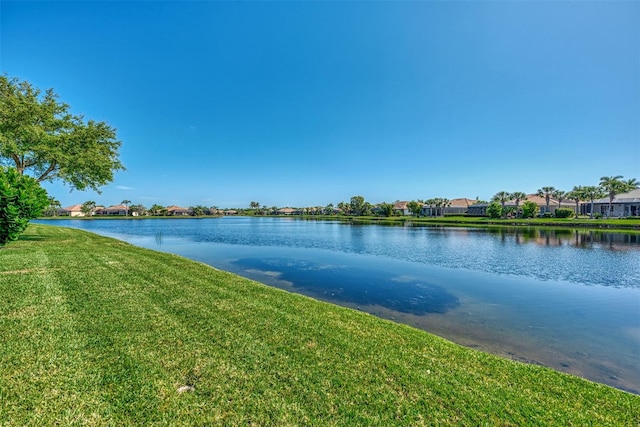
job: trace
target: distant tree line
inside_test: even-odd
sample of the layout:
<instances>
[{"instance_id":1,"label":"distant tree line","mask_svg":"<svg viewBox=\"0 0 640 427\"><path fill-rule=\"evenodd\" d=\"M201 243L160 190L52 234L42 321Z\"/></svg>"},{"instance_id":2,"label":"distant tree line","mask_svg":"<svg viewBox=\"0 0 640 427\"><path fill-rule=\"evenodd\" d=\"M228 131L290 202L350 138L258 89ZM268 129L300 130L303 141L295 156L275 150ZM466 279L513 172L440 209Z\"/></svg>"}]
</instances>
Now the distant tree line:
<instances>
[{"instance_id":1,"label":"distant tree line","mask_svg":"<svg viewBox=\"0 0 640 427\"><path fill-rule=\"evenodd\" d=\"M256 201L251 201L248 208L237 208L222 210L215 206L208 207L203 205L189 206L187 214L191 216L220 215L230 212L245 215L277 215L283 213L301 215L326 215L390 217L403 215L402 210L397 208L395 203L382 202L374 205L367 201L362 195L352 196L349 202L330 203L323 207L283 208L263 205ZM551 186L540 187L535 194L545 199L545 210L543 216L565 218L580 215L580 202L591 202L590 218L600 215L594 213L593 205L594 201L609 196L609 213L616 195L638 188L638 181L634 179L624 180L622 176L601 177L598 186L574 186L571 191L563 191ZM506 191L498 191L489 202L477 199L475 204L488 204L486 211L488 216L494 218L534 218L540 215L540 206L527 198L527 194L521 191L510 192ZM414 216L418 217L422 215L435 216L444 216L446 208L451 206L451 199L438 197L436 198L412 200L406 203L407 210ZM155 204L148 208L140 204L133 204L128 200L123 200L121 204L126 207L126 215L145 216L169 216L174 214L167 207ZM51 216L57 215L60 209L60 203L49 196L47 206L44 211L44 215ZM86 216L95 213L96 205L94 200L82 203L82 211ZM563 208L561 203L568 201L575 203L575 209ZM552 216L551 212L551 199L558 203Z\"/></svg>"}]
</instances>

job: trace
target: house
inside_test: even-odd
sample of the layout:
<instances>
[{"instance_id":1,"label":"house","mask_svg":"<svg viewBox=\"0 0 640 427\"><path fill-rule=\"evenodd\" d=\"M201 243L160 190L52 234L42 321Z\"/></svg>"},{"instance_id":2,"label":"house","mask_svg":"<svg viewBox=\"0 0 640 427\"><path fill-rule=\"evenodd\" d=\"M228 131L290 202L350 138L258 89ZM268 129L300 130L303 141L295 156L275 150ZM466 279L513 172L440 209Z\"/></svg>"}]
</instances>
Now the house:
<instances>
[{"instance_id":1,"label":"house","mask_svg":"<svg viewBox=\"0 0 640 427\"><path fill-rule=\"evenodd\" d=\"M445 207L445 212L444 210L445 215L465 215L467 212L470 206L477 202L476 200L465 198L457 198L451 200L449 206Z\"/></svg>"},{"instance_id":2,"label":"house","mask_svg":"<svg viewBox=\"0 0 640 427\"><path fill-rule=\"evenodd\" d=\"M114 205L107 208L97 208L94 213L97 215L114 216L126 216L128 213L128 208L123 205Z\"/></svg>"},{"instance_id":3,"label":"house","mask_svg":"<svg viewBox=\"0 0 640 427\"><path fill-rule=\"evenodd\" d=\"M470 216L488 216L487 209L489 205L488 203L475 203L471 205L470 205L467 210L467 215Z\"/></svg>"},{"instance_id":4,"label":"house","mask_svg":"<svg viewBox=\"0 0 640 427\"><path fill-rule=\"evenodd\" d=\"M555 211L559 208L563 208L570 209L575 212L575 202L568 200L564 200L558 204L558 200L551 198L549 200L549 208L548 213L555 216ZM528 194L525 200L521 200L519 203L520 207L524 201L530 201L538 205L540 215L544 215L547 211L546 199L544 196L540 196L536 194ZM515 202L511 201L506 206L515 206Z\"/></svg>"},{"instance_id":5,"label":"house","mask_svg":"<svg viewBox=\"0 0 640 427\"><path fill-rule=\"evenodd\" d=\"M544 215L547 211L547 207L546 198L543 196L539 196L536 194L528 194L524 200L520 200L518 204L520 208L525 201L530 201L536 204L539 208L539 214ZM560 204L556 199L550 198L549 201L549 209L548 211L551 215L555 215L555 210L558 208L568 208L575 212L575 203L569 200L563 200ZM488 216L487 209L490 203L476 203L468 207L467 215L472 216ZM508 200L503 206L515 208L515 200Z\"/></svg>"},{"instance_id":6,"label":"house","mask_svg":"<svg viewBox=\"0 0 640 427\"><path fill-rule=\"evenodd\" d=\"M186 216L191 215L192 211L186 208L177 206L175 205L171 205L166 208L167 212L167 215L174 216Z\"/></svg>"},{"instance_id":7,"label":"house","mask_svg":"<svg viewBox=\"0 0 640 427\"><path fill-rule=\"evenodd\" d=\"M82 210L82 204L76 204L74 205L62 208L58 210L58 215L62 216L79 217L83 217L86 215L85 214Z\"/></svg>"},{"instance_id":8,"label":"house","mask_svg":"<svg viewBox=\"0 0 640 427\"><path fill-rule=\"evenodd\" d=\"M298 210L292 208L286 207L287 208L282 208L277 210L276 213L279 215L294 215L298 213Z\"/></svg>"},{"instance_id":9,"label":"house","mask_svg":"<svg viewBox=\"0 0 640 427\"><path fill-rule=\"evenodd\" d=\"M447 215L464 215L468 213L469 207L476 203L476 200L465 198L457 198L449 201L449 204L444 208L444 212L442 212L442 207L437 207L433 205L423 205L421 211L421 215L428 216L441 216L442 214Z\"/></svg>"},{"instance_id":10,"label":"house","mask_svg":"<svg viewBox=\"0 0 640 427\"><path fill-rule=\"evenodd\" d=\"M611 210L608 215L610 199L608 197L596 200L593 201L594 213L599 213L604 217L619 217L640 216L640 189L635 189L629 192L616 195L611 204ZM591 206L591 202L584 202L582 205L587 215L590 214Z\"/></svg>"},{"instance_id":11,"label":"house","mask_svg":"<svg viewBox=\"0 0 640 427\"><path fill-rule=\"evenodd\" d=\"M397 201L394 203L394 207L393 209L395 214L398 214L404 216L408 215L412 215L412 214L408 207L408 201Z\"/></svg>"}]
</instances>

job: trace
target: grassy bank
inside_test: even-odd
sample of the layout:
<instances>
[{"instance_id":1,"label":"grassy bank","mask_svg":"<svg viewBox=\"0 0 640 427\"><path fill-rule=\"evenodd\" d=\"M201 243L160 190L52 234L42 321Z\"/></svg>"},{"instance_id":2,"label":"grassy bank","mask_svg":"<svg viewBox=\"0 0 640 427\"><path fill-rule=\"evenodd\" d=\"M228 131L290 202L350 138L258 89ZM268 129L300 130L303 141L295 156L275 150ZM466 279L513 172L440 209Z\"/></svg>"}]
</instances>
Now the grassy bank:
<instances>
[{"instance_id":1,"label":"grassy bank","mask_svg":"<svg viewBox=\"0 0 640 427\"><path fill-rule=\"evenodd\" d=\"M640 233L640 219L634 218L597 219L579 218L544 218L522 219L495 219L484 217L451 216L439 217L423 217L401 216L387 217L367 216L329 215L275 215L270 217L311 220L341 221L359 224L404 225L410 223L414 225L485 227L535 227L558 228L588 229L612 231L620 231L632 233ZM102 220L134 220L157 219L187 219L220 218L221 216L189 216L151 216L137 217L107 216L85 217L44 217L39 219L45 220L68 219L89 221Z\"/></svg>"},{"instance_id":2,"label":"grassy bank","mask_svg":"<svg viewBox=\"0 0 640 427\"><path fill-rule=\"evenodd\" d=\"M334 216L305 216L306 219L319 219L349 221L353 223L378 223L392 225L409 223L413 225L456 226L515 227L538 227L561 228L580 228L613 231L618 230L626 232L640 232L640 219L635 218L631 219L619 218L612 219L560 218L504 219L496 219L485 217L452 216L438 217L413 217L409 216L389 217Z\"/></svg>"},{"instance_id":3,"label":"grassy bank","mask_svg":"<svg viewBox=\"0 0 640 427\"><path fill-rule=\"evenodd\" d=\"M151 251L82 231L32 223L22 237L0 251L0 425L67 425L73 423L91 425L422 425L567 425L630 426L640 424L640 397L538 366L526 365L467 349L413 328L268 287L177 256ZM178 393L183 386L193 387L192 391Z\"/></svg>"}]
</instances>

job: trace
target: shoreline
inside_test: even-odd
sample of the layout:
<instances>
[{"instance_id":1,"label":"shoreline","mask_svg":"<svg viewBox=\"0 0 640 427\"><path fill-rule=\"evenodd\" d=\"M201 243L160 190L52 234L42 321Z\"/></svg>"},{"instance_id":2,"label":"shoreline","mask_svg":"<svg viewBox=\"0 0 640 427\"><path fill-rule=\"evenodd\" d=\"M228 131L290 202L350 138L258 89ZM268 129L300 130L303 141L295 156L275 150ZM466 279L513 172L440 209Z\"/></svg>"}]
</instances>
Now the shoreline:
<instances>
[{"instance_id":1,"label":"shoreline","mask_svg":"<svg viewBox=\"0 0 640 427\"><path fill-rule=\"evenodd\" d=\"M454 216L437 218L427 217L376 217L368 216L364 217L352 216L324 215L233 215L241 217L274 218L305 220L336 221L354 224L373 224L387 226L433 226L480 227L493 228L497 227L510 228L537 228L590 229L595 231L622 232L640 233L640 219L633 218L629 219L620 218L610 219L561 219L553 220L548 218L530 219L492 219L484 217L474 217ZM106 220L180 219L185 220L191 219L220 218L226 217L219 215L203 215L201 216L116 216L70 217L69 216L39 217L38 220L77 220L81 221Z\"/></svg>"}]
</instances>

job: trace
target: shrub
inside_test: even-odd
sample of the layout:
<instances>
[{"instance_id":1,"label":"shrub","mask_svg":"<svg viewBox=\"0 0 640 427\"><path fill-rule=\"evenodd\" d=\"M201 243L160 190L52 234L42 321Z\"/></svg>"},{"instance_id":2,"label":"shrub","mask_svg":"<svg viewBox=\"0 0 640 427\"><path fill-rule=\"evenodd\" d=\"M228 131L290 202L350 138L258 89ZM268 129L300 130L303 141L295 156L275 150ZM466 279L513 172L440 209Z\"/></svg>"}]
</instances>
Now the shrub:
<instances>
[{"instance_id":1,"label":"shrub","mask_svg":"<svg viewBox=\"0 0 640 427\"><path fill-rule=\"evenodd\" d=\"M574 216L574 212L572 209L566 208L559 208L555 210L555 217L558 218L569 218Z\"/></svg>"},{"instance_id":2,"label":"shrub","mask_svg":"<svg viewBox=\"0 0 640 427\"><path fill-rule=\"evenodd\" d=\"M47 193L34 178L20 174L13 168L4 168L0 167L0 248L10 241L16 240L18 237L26 228L30 219L40 216L49 203Z\"/></svg>"},{"instance_id":3,"label":"shrub","mask_svg":"<svg viewBox=\"0 0 640 427\"><path fill-rule=\"evenodd\" d=\"M539 211L539 208L537 204L531 201L525 201L522 206L522 217L525 218L532 218L536 217Z\"/></svg>"},{"instance_id":4,"label":"shrub","mask_svg":"<svg viewBox=\"0 0 640 427\"><path fill-rule=\"evenodd\" d=\"M502 205L497 202L492 202L487 208L487 212L490 217L493 218L501 218L503 213L502 210Z\"/></svg>"}]
</instances>

